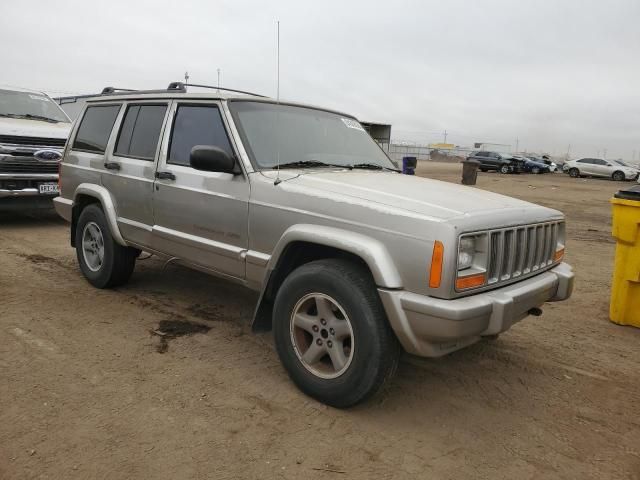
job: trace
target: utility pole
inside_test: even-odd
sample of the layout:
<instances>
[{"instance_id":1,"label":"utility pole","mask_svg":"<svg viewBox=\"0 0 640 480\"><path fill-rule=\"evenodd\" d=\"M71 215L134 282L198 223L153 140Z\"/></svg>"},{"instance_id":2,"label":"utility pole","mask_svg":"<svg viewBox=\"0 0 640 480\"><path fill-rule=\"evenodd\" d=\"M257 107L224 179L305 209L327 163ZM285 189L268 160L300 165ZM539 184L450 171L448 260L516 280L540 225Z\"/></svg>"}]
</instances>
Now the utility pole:
<instances>
[{"instance_id":1,"label":"utility pole","mask_svg":"<svg viewBox=\"0 0 640 480\"><path fill-rule=\"evenodd\" d=\"M519 149L519 138L516 138L516 146L515 153L518 153Z\"/></svg>"},{"instance_id":2,"label":"utility pole","mask_svg":"<svg viewBox=\"0 0 640 480\"><path fill-rule=\"evenodd\" d=\"M444 135L444 142L442 142L446 144L447 142L447 131L445 128Z\"/></svg>"},{"instance_id":3,"label":"utility pole","mask_svg":"<svg viewBox=\"0 0 640 480\"><path fill-rule=\"evenodd\" d=\"M603 156L606 161L606 159L607 149L605 148L603 151Z\"/></svg>"},{"instance_id":4,"label":"utility pole","mask_svg":"<svg viewBox=\"0 0 640 480\"><path fill-rule=\"evenodd\" d=\"M217 70L217 84L218 90L220 87L220 76L221 70L219 67Z\"/></svg>"},{"instance_id":5,"label":"utility pole","mask_svg":"<svg viewBox=\"0 0 640 480\"><path fill-rule=\"evenodd\" d=\"M184 75L185 83L188 83L190 77L189 76L188 71L185 71Z\"/></svg>"},{"instance_id":6,"label":"utility pole","mask_svg":"<svg viewBox=\"0 0 640 480\"><path fill-rule=\"evenodd\" d=\"M567 150L566 156L566 160L568 161L570 156L570 152L571 144L569 144Z\"/></svg>"}]
</instances>

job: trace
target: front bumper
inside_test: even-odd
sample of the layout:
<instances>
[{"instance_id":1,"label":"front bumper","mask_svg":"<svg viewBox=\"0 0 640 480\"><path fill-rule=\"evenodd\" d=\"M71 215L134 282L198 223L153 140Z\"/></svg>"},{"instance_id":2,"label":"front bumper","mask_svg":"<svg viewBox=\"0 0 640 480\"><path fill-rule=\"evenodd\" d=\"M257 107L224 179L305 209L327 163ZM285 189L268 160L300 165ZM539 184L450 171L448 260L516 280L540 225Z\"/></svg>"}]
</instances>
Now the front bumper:
<instances>
[{"instance_id":1,"label":"front bumper","mask_svg":"<svg viewBox=\"0 0 640 480\"><path fill-rule=\"evenodd\" d=\"M4 198L25 197L39 197L50 198L58 194L41 194L37 186L41 183L58 183L58 174L8 174L0 173L0 199ZM7 189L8 184L15 184L19 186L10 185Z\"/></svg>"},{"instance_id":2,"label":"front bumper","mask_svg":"<svg viewBox=\"0 0 640 480\"><path fill-rule=\"evenodd\" d=\"M397 337L407 352L424 357L438 357L459 349L476 342L483 336L495 335L505 331L517 322L528 316L531 309L538 307L548 301L561 301L570 297L573 289L574 273L568 264L563 263L550 270L517 283L493 290L462 298L450 300L442 300L405 291L379 289L379 293L391 325Z\"/></svg>"}]
</instances>

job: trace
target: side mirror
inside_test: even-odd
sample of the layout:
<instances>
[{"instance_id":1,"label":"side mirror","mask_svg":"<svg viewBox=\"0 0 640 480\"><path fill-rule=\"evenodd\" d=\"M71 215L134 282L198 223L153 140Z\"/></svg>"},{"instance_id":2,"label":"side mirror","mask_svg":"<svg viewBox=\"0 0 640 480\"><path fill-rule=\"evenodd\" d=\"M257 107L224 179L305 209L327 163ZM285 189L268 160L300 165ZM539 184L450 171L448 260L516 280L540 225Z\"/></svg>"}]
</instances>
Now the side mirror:
<instances>
[{"instance_id":1,"label":"side mirror","mask_svg":"<svg viewBox=\"0 0 640 480\"><path fill-rule=\"evenodd\" d=\"M235 173L235 160L226 152L218 147L209 145L196 145L191 149L190 156L190 166L197 170L213 172Z\"/></svg>"}]
</instances>

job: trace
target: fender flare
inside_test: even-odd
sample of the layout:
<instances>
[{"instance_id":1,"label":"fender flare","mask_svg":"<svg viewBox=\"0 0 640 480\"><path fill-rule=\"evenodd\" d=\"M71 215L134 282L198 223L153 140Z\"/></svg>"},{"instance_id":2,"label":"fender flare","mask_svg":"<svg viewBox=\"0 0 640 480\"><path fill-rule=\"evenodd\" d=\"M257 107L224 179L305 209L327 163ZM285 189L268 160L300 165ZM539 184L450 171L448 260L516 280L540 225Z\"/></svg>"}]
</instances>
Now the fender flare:
<instances>
[{"instance_id":1,"label":"fender flare","mask_svg":"<svg viewBox=\"0 0 640 480\"><path fill-rule=\"evenodd\" d=\"M117 215L112 197L107 189L99 185L88 183L81 183L76 189L74 193L74 206L77 202L76 198L80 195L86 195L96 198L100 203L102 207L109 225L112 236L117 243L123 246L128 246L121 234L117 222Z\"/></svg>"},{"instance_id":2,"label":"fender flare","mask_svg":"<svg viewBox=\"0 0 640 480\"><path fill-rule=\"evenodd\" d=\"M267 266L267 272L272 272L277 266L279 261L287 246L296 241L301 241L331 247L351 253L361 258L368 266L377 285L385 288L394 289L402 288L402 280L393 260L384 244L377 240L362 234L337 228L310 224L299 224L291 227L286 230L276 245ZM266 288L266 279L262 289Z\"/></svg>"},{"instance_id":3,"label":"fender flare","mask_svg":"<svg viewBox=\"0 0 640 480\"><path fill-rule=\"evenodd\" d=\"M258 302L254 314L252 325L253 331L266 331L270 329L271 323L271 303L265 298L274 272L279 267L280 261L288 246L296 242L305 242L335 248L352 254L362 259L368 267L377 286L390 289L399 289L403 287L402 279L388 250L382 242L368 236L358 233L337 228L318 225L304 224L299 224L291 227L285 231L276 245L268 262Z\"/></svg>"}]
</instances>

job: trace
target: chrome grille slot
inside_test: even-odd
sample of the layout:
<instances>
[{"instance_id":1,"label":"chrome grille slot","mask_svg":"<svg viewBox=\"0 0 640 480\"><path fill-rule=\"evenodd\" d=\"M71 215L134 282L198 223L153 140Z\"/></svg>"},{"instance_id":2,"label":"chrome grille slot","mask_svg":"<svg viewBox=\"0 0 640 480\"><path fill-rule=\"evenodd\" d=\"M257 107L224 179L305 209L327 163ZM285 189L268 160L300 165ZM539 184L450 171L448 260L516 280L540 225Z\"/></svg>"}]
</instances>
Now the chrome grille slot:
<instances>
[{"instance_id":1,"label":"chrome grille slot","mask_svg":"<svg viewBox=\"0 0 640 480\"><path fill-rule=\"evenodd\" d=\"M490 238L490 253L488 275L488 283L494 283L498 281L498 260L499 256L498 253L500 250L499 243L499 239L502 232L492 232Z\"/></svg>"},{"instance_id":2,"label":"chrome grille slot","mask_svg":"<svg viewBox=\"0 0 640 480\"><path fill-rule=\"evenodd\" d=\"M511 278L513 270L513 258L515 247L513 244L514 236L514 230L507 230L503 232L503 245L502 266L501 271L500 280L505 280Z\"/></svg>"},{"instance_id":3,"label":"chrome grille slot","mask_svg":"<svg viewBox=\"0 0 640 480\"><path fill-rule=\"evenodd\" d=\"M487 285L493 285L508 281L514 278L527 276L553 265L556 246L559 238L561 222L554 221L541 224L515 227L489 231L489 243L487 265Z\"/></svg>"}]
</instances>

